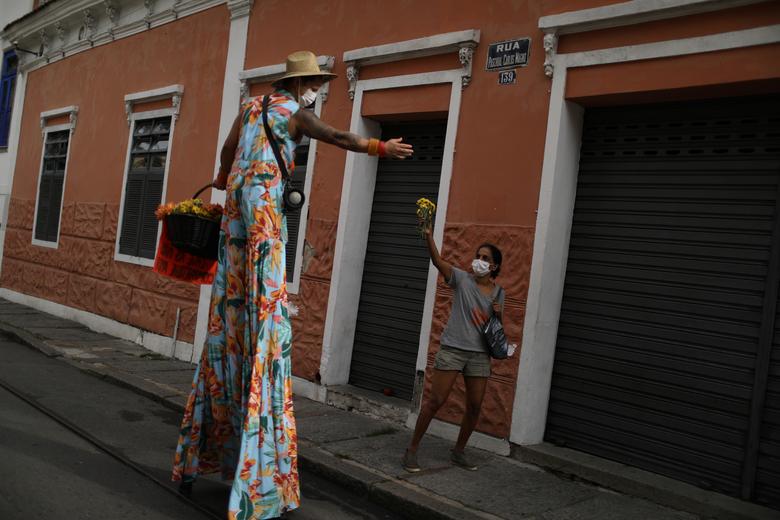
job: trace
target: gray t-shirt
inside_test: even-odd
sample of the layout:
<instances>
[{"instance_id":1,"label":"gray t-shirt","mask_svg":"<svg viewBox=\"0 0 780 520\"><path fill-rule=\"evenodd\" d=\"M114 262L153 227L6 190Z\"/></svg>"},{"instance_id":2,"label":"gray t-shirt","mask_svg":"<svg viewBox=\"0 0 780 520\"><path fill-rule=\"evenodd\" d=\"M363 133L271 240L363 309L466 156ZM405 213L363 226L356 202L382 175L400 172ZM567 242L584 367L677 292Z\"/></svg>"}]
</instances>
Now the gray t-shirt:
<instances>
[{"instance_id":1,"label":"gray t-shirt","mask_svg":"<svg viewBox=\"0 0 780 520\"><path fill-rule=\"evenodd\" d=\"M453 266L451 278L447 282L454 290L454 297L450 316L440 340L442 345L469 351L487 352L487 345L481 331L481 327L492 314L492 303L496 296L503 314L504 292L497 283L490 297L481 292L473 275Z\"/></svg>"}]
</instances>

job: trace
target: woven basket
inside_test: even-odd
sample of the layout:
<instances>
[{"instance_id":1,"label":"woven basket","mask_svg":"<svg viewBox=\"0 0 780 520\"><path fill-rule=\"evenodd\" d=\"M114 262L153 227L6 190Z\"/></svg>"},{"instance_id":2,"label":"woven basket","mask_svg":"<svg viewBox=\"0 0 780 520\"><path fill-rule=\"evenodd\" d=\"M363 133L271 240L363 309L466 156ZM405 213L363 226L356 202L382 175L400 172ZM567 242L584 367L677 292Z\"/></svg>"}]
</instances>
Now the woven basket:
<instances>
[{"instance_id":1,"label":"woven basket","mask_svg":"<svg viewBox=\"0 0 780 520\"><path fill-rule=\"evenodd\" d=\"M197 256L212 259L218 259L218 253L220 222L193 215L172 214L165 217L169 240L177 248Z\"/></svg>"}]
</instances>

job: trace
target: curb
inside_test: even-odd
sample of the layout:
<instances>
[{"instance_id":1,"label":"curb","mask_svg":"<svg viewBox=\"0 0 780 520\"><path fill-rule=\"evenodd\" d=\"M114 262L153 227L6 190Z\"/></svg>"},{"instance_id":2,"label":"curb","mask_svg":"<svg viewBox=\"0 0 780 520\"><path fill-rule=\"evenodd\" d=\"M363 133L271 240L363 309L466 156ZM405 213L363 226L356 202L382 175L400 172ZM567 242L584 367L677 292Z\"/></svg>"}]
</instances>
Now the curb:
<instances>
[{"instance_id":1,"label":"curb","mask_svg":"<svg viewBox=\"0 0 780 520\"><path fill-rule=\"evenodd\" d=\"M24 330L2 321L0 321L0 331L4 332L19 342L31 348L38 350L48 357L63 357L63 354L49 345L43 340Z\"/></svg>"},{"instance_id":2,"label":"curb","mask_svg":"<svg viewBox=\"0 0 780 520\"><path fill-rule=\"evenodd\" d=\"M333 481L353 492L367 497L371 501L408 518L421 518L435 520L463 520L481 518L488 520L500 519L500 517L464 506L458 502L424 490L401 479L394 478L351 460L341 458L311 442L301 439L298 444L302 449L298 456L300 466L320 476Z\"/></svg>"},{"instance_id":3,"label":"curb","mask_svg":"<svg viewBox=\"0 0 780 520\"><path fill-rule=\"evenodd\" d=\"M500 520L497 516L467 507L455 501L424 490L400 479L384 474L351 460L340 458L306 439L300 439L298 459L300 467L327 479L352 492L407 518L433 520L463 520L479 518L487 520ZM185 405L174 400L176 395L161 395L159 386L138 377L90 363L69 358L39 338L6 322L0 321L0 330L21 343L42 353L48 357L58 358L85 373L134 392L161 404L171 410L183 413Z\"/></svg>"},{"instance_id":4,"label":"curb","mask_svg":"<svg viewBox=\"0 0 780 520\"><path fill-rule=\"evenodd\" d=\"M718 493L705 490L680 481L584 453L546 443L535 445L514 447L512 457L523 462L537 465L566 478L584 481L632 496L646 499L658 504L699 515L705 518L712 518L734 520L778 520L778 512L762 506Z\"/></svg>"}]
</instances>

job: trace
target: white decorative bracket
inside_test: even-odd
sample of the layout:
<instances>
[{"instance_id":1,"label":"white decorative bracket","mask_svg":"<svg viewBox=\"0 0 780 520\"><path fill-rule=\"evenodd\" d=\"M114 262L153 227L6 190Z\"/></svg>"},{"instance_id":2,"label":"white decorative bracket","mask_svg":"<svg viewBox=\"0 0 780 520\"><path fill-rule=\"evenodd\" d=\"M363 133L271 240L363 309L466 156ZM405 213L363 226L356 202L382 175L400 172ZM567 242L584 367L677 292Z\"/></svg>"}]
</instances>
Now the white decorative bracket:
<instances>
[{"instance_id":1,"label":"white decorative bracket","mask_svg":"<svg viewBox=\"0 0 780 520\"><path fill-rule=\"evenodd\" d=\"M146 10L145 21L149 24L154 14L155 0L144 0L144 6Z\"/></svg>"},{"instance_id":2,"label":"white decorative bracket","mask_svg":"<svg viewBox=\"0 0 780 520\"><path fill-rule=\"evenodd\" d=\"M348 82L348 94L350 99L354 101L354 97L357 83L359 76L359 66L356 62L351 62L347 64L346 73L346 78Z\"/></svg>"},{"instance_id":3,"label":"white decorative bracket","mask_svg":"<svg viewBox=\"0 0 780 520\"><path fill-rule=\"evenodd\" d=\"M69 115L69 123L71 127L71 131L75 132L77 121L79 108L75 105L68 106L43 112L40 113L40 124L42 132L45 136L45 129L47 125L47 121L50 119L60 117L65 115Z\"/></svg>"},{"instance_id":4,"label":"white decorative bracket","mask_svg":"<svg viewBox=\"0 0 780 520\"><path fill-rule=\"evenodd\" d=\"M110 23L110 28L108 29L109 35L110 33L113 39L115 28L118 26L120 14L120 8L116 4L114 0L105 0L104 3L105 10Z\"/></svg>"},{"instance_id":5,"label":"white decorative bracket","mask_svg":"<svg viewBox=\"0 0 780 520\"><path fill-rule=\"evenodd\" d=\"M173 116L174 120L178 120L180 109L184 89L183 85L176 84L156 89L129 94L124 97L126 116L127 114L128 127L132 121L133 106L137 103L143 103L170 98L173 111Z\"/></svg>"},{"instance_id":6,"label":"white decorative bracket","mask_svg":"<svg viewBox=\"0 0 780 520\"><path fill-rule=\"evenodd\" d=\"M459 50L459 60L463 69L462 80L462 88L466 88L470 84L472 75L472 70L474 49L475 45L473 44L463 44Z\"/></svg>"},{"instance_id":7,"label":"white decorative bracket","mask_svg":"<svg viewBox=\"0 0 780 520\"><path fill-rule=\"evenodd\" d=\"M58 20L55 24L54 28L58 38L59 42L59 47L60 51L64 56L64 51L66 36L66 30L61 20Z\"/></svg>"},{"instance_id":8,"label":"white decorative bracket","mask_svg":"<svg viewBox=\"0 0 780 520\"><path fill-rule=\"evenodd\" d=\"M543 46L545 53L544 72L547 77L552 78L554 71L554 58L557 51L558 35L554 32L544 34L543 42Z\"/></svg>"},{"instance_id":9,"label":"white decorative bracket","mask_svg":"<svg viewBox=\"0 0 780 520\"><path fill-rule=\"evenodd\" d=\"M45 28L39 29L39 35L41 51L41 54L48 57L50 49L50 43L49 36Z\"/></svg>"},{"instance_id":10,"label":"white decorative bracket","mask_svg":"<svg viewBox=\"0 0 780 520\"><path fill-rule=\"evenodd\" d=\"M251 12L254 0L227 0L227 6L231 15L231 19L236 19L248 16Z\"/></svg>"},{"instance_id":11,"label":"white decorative bracket","mask_svg":"<svg viewBox=\"0 0 780 520\"><path fill-rule=\"evenodd\" d=\"M476 29L439 34L428 37L346 51L342 57L347 66L347 78L349 85L348 91L350 99L354 99L360 69L367 65L378 64L457 52L462 69L462 88L468 86L471 81L474 50L480 42L480 31Z\"/></svg>"},{"instance_id":12,"label":"white decorative bracket","mask_svg":"<svg viewBox=\"0 0 780 520\"><path fill-rule=\"evenodd\" d=\"M96 32L96 20L90 8L88 8L83 10L83 22L85 29L85 39L92 40Z\"/></svg>"},{"instance_id":13,"label":"white decorative bracket","mask_svg":"<svg viewBox=\"0 0 780 520\"><path fill-rule=\"evenodd\" d=\"M250 86L247 80L241 80L240 83L240 103L243 103L243 100L249 97Z\"/></svg>"},{"instance_id":14,"label":"white decorative bracket","mask_svg":"<svg viewBox=\"0 0 780 520\"><path fill-rule=\"evenodd\" d=\"M245 98L249 97L250 85L257 83L272 83L283 76L286 70L286 64L282 63L273 65L256 68L239 72L240 90L240 98L242 103ZM317 57L317 61L318 65L323 72L331 72L335 64L335 56L322 55ZM329 82L327 82L319 89L319 94L322 98L323 102L327 100L329 89Z\"/></svg>"}]
</instances>

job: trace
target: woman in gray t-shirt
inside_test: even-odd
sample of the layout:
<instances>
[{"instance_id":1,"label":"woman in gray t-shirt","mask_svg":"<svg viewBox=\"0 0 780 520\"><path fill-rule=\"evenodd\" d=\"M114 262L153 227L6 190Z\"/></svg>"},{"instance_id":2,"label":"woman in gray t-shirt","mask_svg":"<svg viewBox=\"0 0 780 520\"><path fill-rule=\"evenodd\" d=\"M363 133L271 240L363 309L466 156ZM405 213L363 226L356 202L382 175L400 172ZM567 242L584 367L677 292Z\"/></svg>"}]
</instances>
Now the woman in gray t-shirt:
<instances>
[{"instance_id":1,"label":"woman in gray t-shirt","mask_svg":"<svg viewBox=\"0 0 780 520\"><path fill-rule=\"evenodd\" d=\"M463 374L466 390L466 408L457 442L452 451L451 459L454 464L469 470L476 470L477 466L467 459L464 453L465 446L476 425L490 372L490 359L481 329L492 312L501 318L503 313L504 291L495 281L500 271L502 259L501 251L493 244L483 244L477 249L470 273L455 267L441 257L429 230L426 230L426 239L432 262L453 289L454 295L450 317L441 338L441 347L435 358L434 367L431 374L431 389L423 402L411 442L403 457L403 467L410 472L421 471L416 455L419 444L432 419L447 399L459 371Z\"/></svg>"}]
</instances>

